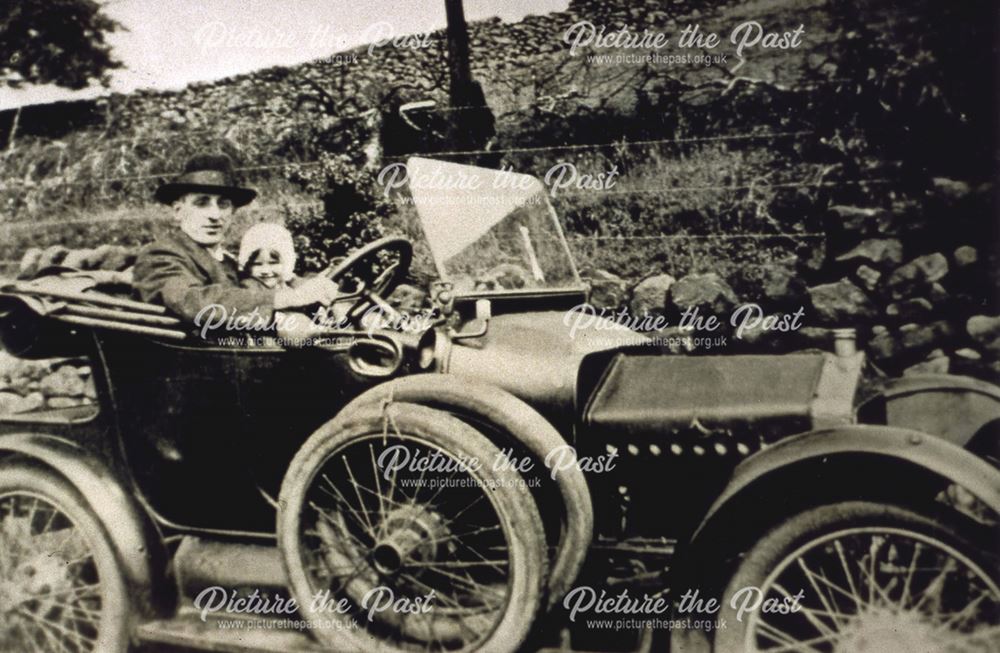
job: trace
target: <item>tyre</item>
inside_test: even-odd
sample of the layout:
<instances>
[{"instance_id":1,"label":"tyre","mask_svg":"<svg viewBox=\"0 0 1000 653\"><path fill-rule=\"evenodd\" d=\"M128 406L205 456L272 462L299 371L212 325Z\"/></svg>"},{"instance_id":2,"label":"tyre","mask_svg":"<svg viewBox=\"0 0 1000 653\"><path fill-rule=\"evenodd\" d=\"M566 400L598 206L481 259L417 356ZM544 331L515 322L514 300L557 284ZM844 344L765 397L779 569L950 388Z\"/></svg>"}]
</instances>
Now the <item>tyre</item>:
<instances>
[{"instance_id":1,"label":"tyre","mask_svg":"<svg viewBox=\"0 0 1000 653\"><path fill-rule=\"evenodd\" d=\"M78 491L59 476L34 465L0 465L0 650L18 652L124 653L128 646L128 618L126 589L115 555L102 526Z\"/></svg>"},{"instance_id":2,"label":"tyre","mask_svg":"<svg viewBox=\"0 0 1000 653\"><path fill-rule=\"evenodd\" d=\"M519 474L511 469L494 470L500 451L477 430L444 412L408 403L390 403L358 410L351 418L327 424L310 437L293 461L283 483L279 501L278 538L292 594L315 635L335 651L516 651L530 630L546 580L545 542L541 520L532 496Z\"/></svg>"},{"instance_id":3,"label":"tyre","mask_svg":"<svg viewBox=\"0 0 1000 653\"><path fill-rule=\"evenodd\" d=\"M772 652L786 651L898 653L1000 651L1000 591L996 564L984 550L945 526L910 509L870 502L842 502L807 510L789 519L771 531L744 556L725 591L720 616L727 624L716 632L715 650L721 653Z\"/></svg>"}]
</instances>

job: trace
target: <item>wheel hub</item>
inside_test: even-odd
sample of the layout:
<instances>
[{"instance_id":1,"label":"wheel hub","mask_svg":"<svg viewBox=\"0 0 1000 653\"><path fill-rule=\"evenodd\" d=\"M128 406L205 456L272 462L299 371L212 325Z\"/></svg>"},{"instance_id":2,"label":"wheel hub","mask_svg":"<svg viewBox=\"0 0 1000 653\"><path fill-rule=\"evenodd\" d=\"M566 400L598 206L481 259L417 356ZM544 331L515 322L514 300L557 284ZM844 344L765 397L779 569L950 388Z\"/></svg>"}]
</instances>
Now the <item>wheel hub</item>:
<instances>
[{"instance_id":1,"label":"wheel hub","mask_svg":"<svg viewBox=\"0 0 1000 653\"><path fill-rule=\"evenodd\" d=\"M376 571L383 575L391 575L396 573L408 563L435 560L441 540L447 537L448 531L441 516L429 507L404 506L388 512L380 530L381 533L371 551L371 561Z\"/></svg>"},{"instance_id":2,"label":"wheel hub","mask_svg":"<svg viewBox=\"0 0 1000 653\"><path fill-rule=\"evenodd\" d=\"M46 613L54 597L72 589L73 584L67 562L62 556L54 554L42 544L43 551L38 551L40 544L30 535L30 521L23 519L9 517L3 521L2 538L9 547L8 554L12 551L33 553L25 558L9 560L3 576L0 580L0 613L3 623L11 623L11 617L28 602L39 601L40 605L35 607L34 612Z\"/></svg>"}]
</instances>

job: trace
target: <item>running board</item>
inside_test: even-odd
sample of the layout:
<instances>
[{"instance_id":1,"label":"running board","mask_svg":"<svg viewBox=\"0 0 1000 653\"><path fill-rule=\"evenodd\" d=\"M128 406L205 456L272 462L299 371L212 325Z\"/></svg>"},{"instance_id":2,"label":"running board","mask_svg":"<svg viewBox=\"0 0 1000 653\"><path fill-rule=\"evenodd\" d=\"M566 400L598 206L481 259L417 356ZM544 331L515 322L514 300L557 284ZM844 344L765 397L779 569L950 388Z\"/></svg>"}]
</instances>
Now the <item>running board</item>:
<instances>
[{"instance_id":1,"label":"running board","mask_svg":"<svg viewBox=\"0 0 1000 653\"><path fill-rule=\"evenodd\" d=\"M282 627L282 621L299 621L299 616L293 615L287 619L265 618L252 618L229 616L225 619L210 616L202 623L199 613L189 610L172 619L147 622L137 627L136 635L142 642L163 644L175 647L222 653L329 653L330 649L325 648L310 637L307 632Z\"/></svg>"},{"instance_id":2,"label":"running board","mask_svg":"<svg viewBox=\"0 0 1000 653\"><path fill-rule=\"evenodd\" d=\"M227 543L187 536L182 541L173 559L178 584L182 596L195 596L206 587L219 586L226 588L237 588L244 587L261 590L285 590L287 583L279 551L275 546Z\"/></svg>"}]
</instances>

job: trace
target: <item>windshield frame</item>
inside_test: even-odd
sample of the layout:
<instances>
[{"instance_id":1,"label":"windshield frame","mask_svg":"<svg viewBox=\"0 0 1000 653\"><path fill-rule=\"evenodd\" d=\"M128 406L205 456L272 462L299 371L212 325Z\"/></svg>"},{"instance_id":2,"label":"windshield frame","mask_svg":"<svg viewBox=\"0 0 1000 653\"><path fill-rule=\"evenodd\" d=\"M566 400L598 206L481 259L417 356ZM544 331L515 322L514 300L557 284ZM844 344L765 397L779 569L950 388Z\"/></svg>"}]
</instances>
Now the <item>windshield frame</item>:
<instances>
[{"instance_id":1,"label":"windshield frame","mask_svg":"<svg viewBox=\"0 0 1000 653\"><path fill-rule=\"evenodd\" d=\"M561 223L553 205L547 189L536 176L477 166L471 166L421 157L411 157L407 162L407 169L414 165L433 166L451 166L460 165L464 168L478 169L487 175L507 175L530 179L537 191L531 197L534 203L545 205L539 210L538 217L549 223L554 232L547 232L556 239L556 248L562 252L570 278L560 280L557 285L548 285L519 288L479 289L463 289L454 291L454 298L482 298L521 297L550 294L559 295L586 293L589 287L581 278L577 264ZM449 272L448 264L454 257L446 258L431 246L430 254L440 281L455 285L460 274L454 270ZM421 210L412 185L410 191L413 196L418 226L425 242L432 245L427 226L432 218ZM528 202L512 203L514 209L505 215L511 215L518 209L524 207ZM503 217L494 224L499 225L507 216ZM518 193L511 191L511 196L516 198Z\"/></svg>"}]
</instances>

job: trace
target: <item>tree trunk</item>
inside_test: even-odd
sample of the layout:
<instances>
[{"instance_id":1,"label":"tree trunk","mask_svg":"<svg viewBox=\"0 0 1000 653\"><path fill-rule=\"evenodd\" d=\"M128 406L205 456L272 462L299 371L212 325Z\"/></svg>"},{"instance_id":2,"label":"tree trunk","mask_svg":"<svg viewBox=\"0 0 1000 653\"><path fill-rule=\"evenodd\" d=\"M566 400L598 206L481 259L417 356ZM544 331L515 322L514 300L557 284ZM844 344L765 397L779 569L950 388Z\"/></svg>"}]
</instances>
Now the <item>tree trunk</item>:
<instances>
[{"instance_id":1,"label":"tree trunk","mask_svg":"<svg viewBox=\"0 0 1000 653\"><path fill-rule=\"evenodd\" d=\"M447 23L448 64L450 79L450 103L452 107L469 106L469 90L472 80L469 58L469 41L462 0L445 0Z\"/></svg>"}]
</instances>

